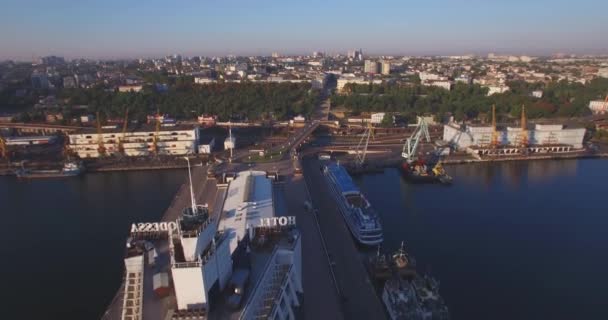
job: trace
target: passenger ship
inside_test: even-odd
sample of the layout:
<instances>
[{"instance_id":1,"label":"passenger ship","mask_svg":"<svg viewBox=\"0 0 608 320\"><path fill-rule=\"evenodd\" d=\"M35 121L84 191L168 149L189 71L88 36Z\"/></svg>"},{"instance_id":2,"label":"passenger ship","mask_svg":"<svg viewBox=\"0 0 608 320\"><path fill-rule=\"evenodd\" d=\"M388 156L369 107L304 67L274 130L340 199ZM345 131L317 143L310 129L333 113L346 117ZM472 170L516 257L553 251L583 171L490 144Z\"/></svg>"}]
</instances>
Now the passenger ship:
<instances>
[{"instance_id":1,"label":"passenger ship","mask_svg":"<svg viewBox=\"0 0 608 320\"><path fill-rule=\"evenodd\" d=\"M345 221L349 229L356 240L362 244L372 246L382 243L383 239L383 233L380 221L378 215L367 200L356 186L345 168L335 163L331 163L322 168L325 175Z\"/></svg>"}]
</instances>

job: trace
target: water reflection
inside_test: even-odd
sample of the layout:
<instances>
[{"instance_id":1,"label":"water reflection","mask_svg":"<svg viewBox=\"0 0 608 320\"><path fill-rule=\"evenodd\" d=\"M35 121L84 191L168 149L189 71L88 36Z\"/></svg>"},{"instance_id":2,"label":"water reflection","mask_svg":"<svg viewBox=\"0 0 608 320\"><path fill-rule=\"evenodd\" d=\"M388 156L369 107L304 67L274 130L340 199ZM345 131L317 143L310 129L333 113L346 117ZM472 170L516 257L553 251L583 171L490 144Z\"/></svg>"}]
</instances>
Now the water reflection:
<instances>
[{"instance_id":1,"label":"water reflection","mask_svg":"<svg viewBox=\"0 0 608 320\"><path fill-rule=\"evenodd\" d=\"M507 186L514 187L519 187L527 182L538 184L554 181L558 177L574 176L577 174L578 164L578 160L542 160L540 161L515 161L495 163L485 163L452 165L447 167L448 172L455 178L455 183L482 185L488 188L495 184L497 180L504 182Z\"/></svg>"}]
</instances>

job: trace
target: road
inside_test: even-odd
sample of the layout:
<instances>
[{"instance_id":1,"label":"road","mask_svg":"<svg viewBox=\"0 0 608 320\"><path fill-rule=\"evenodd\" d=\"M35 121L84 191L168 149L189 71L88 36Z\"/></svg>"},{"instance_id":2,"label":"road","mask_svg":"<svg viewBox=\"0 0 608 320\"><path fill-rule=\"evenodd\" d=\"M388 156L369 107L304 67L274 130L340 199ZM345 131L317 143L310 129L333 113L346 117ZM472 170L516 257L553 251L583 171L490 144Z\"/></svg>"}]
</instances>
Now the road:
<instances>
[{"instance_id":1,"label":"road","mask_svg":"<svg viewBox=\"0 0 608 320\"><path fill-rule=\"evenodd\" d=\"M313 203L318 210L318 216L320 227L328 249L334 268L338 285L342 294L342 306L344 317L348 319L385 319L386 315L383 307L365 270L360 254L331 194L320 170L320 162L311 158L306 158L302 163L304 174Z\"/></svg>"}]
</instances>

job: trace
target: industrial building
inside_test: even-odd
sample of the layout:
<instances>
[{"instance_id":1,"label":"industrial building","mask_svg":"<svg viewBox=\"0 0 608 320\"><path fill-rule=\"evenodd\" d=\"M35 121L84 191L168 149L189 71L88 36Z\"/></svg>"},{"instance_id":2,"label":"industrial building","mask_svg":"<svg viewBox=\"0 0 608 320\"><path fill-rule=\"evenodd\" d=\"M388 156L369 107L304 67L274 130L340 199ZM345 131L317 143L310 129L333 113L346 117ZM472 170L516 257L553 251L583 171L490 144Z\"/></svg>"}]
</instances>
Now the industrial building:
<instances>
[{"instance_id":1,"label":"industrial building","mask_svg":"<svg viewBox=\"0 0 608 320\"><path fill-rule=\"evenodd\" d=\"M443 140L458 150L465 150L470 153L480 155L496 153L509 154L520 153L523 146L530 153L561 152L568 152L583 148L583 140L585 133L585 128L568 128L561 124L535 124L532 129L522 130L522 127L497 127L495 131L493 126L467 124L469 125L461 125L454 123L444 125Z\"/></svg>"},{"instance_id":2,"label":"industrial building","mask_svg":"<svg viewBox=\"0 0 608 320\"><path fill-rule=\"evenodd\" d=\"M195 154L197 150L199 138L199 131L198 127L186 126L162 126L157 129L153 125L149 125L133 130L127 130L123 133L117 126L105 127L99 129L99 131L91 129L69 134L69 146L71 150L81 158L97 158L103 153L110 156L123 154L126 156L146 156L156 153L160 155L184 155ZM121 143L124 150L121 153Z\"/></svg>"}]
</instances>

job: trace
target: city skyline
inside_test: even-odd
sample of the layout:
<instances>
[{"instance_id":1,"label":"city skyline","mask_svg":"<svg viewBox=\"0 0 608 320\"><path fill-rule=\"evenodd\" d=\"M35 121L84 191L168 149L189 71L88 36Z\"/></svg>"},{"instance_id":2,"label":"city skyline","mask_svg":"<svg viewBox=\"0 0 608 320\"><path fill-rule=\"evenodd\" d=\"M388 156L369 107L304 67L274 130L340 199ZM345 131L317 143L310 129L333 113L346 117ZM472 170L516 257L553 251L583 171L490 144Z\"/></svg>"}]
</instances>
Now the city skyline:
<instances>
[{"instance_id":1,"label":"city skyline","mask_svg":"<svg viewBox=\"0 0 608 320\"><path fill-rule=\"evenodd\" d=\"M547 55L559 52L570 54L607 54L608 48L600 39L608 29L601 16L608 4L590 0L580 0L575 8L566 1L537 0L532 3L520 0L489 3L481 1L455 1L439 0L428 3L411 4L394 1L378 1L374 3L359 1L340 1L330 4L315 0L304 3L290 3L278 5L276 1L262 1L254 3L236 0L232 1L199 3L187 1L179 3L155 1L140 3L122 3L118 1L75 3L63 0L50 3L35 0L26 2L9 0L0 14L0 43L4 43L0 55L0 59L29 60L39 56L56 55L74 58L112 59L162 56L177 53L187 56L204 55L268 55L275 51L286 55L307 54L315 51L342 53L361 47L367 55L451 55L496 53L503 54Z\"/></svg>"}]
</instances>

